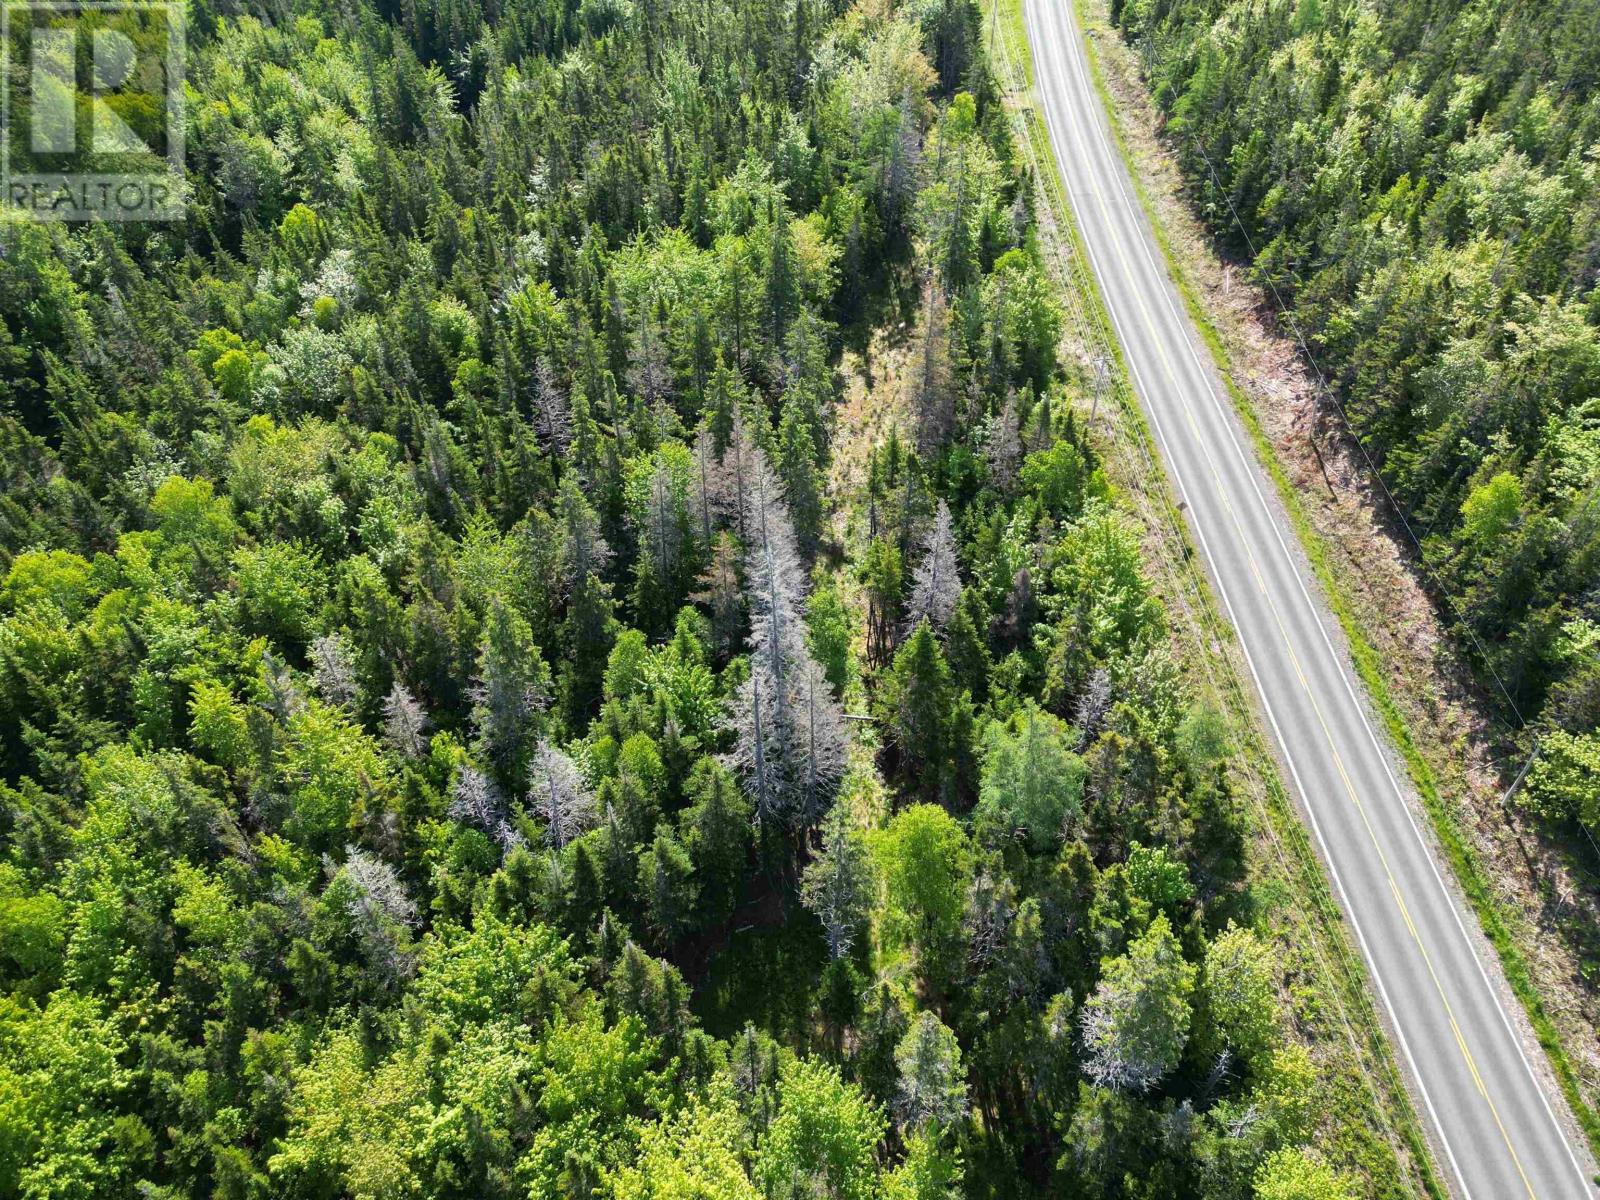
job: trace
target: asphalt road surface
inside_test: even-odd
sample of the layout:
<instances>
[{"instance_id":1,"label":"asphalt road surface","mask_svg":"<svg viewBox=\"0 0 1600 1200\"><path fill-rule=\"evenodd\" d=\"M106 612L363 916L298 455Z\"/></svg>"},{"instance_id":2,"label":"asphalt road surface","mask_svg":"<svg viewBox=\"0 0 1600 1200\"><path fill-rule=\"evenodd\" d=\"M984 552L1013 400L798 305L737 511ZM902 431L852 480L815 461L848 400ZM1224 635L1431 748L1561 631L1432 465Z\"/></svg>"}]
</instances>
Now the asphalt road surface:
<instances>
[{"instance_id":1,"label":"asphalt road surface","mask_svg":"<svg viewBox=\"0 0 1600 1200\"><path fill-rule=\"evenodd\" d=\"M1367 962L1443 1173L1459 1195L1477 1200L1558 1200L1595 1195L1586 1153L1519 1011L1471 913L1447 885L1409 791L1380 735L1352 670L1342 633L1328 615L1314 578L1166 270L1090 79L1082 37L1068 0L1023 0L1039 98L1070 201L1141 401L1227 614L1236 626L1275 741Z\"/></svg>"}]
</instances>

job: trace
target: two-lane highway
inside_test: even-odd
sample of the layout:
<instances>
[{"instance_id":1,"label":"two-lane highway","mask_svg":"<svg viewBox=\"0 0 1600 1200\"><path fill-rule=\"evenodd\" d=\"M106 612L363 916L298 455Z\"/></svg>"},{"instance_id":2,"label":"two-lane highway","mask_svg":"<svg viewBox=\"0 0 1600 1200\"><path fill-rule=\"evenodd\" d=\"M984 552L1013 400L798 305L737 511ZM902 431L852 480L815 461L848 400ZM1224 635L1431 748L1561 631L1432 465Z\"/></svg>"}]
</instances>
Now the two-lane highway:
<instances>
[{"instance_id":1,"label":"two-lane highway","mask_svg":"<svg viewBox=\"0 0 1600 1200\"><path fill-rule=\"evenodd\" d=\"M1543 1068L1525 1048L1522 1013L1513 1011L1498 962L1485 950L1443 875L1349 665L1343 634L1329 618L1310 571L1167 272L1099 102L1070 0L1023 0L1039 98L1071 205L1143 406L1225 609L1236 628L1275 740L1366 960L1446 1174L1459 1195L1477 1200L1565 1200L1593 1195L1585 1147L1565 1130L1570 1121Z\"/></svg>"}]
</instances>

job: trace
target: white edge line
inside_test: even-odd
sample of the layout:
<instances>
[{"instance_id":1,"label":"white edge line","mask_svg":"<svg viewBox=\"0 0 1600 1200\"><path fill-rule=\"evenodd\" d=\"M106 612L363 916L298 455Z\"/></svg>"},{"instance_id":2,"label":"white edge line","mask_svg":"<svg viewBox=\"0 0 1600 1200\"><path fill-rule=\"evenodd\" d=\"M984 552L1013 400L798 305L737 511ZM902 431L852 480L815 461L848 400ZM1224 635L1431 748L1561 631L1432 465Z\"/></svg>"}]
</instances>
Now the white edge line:
<instances>
[{"instance_id":1,"label":"white edge line","mask_svg":"<svg viewBox=\"0 0 1600 1200\"><path fill-rule=\"evenodd\" d=\"M1262 494L1258 475L1260 468L1252 456L1245 456L1233 425L1238 416L1222 406L1210 372L1200 358L1191 333L1193 323L1178 315L1173 298L1170 276L1155 263L1147 235L1136 239L1149 265L1163 285L1159 289L1169 312L1185 332L1184 343L1206 385L1209 395L1292 572L1342 681L1420 847L1502 1022L1583 1187L1584 1194L1588 1194L1591 1182L1579 1163L1562 1124L1556 1116L1543 1085L1526 1054L1522 1035L1515 1029L1460 914L1455 898L1442 876L1434 854L1417 823L1411 805L1394 774L1389 754L1373 730L1366 708L1352 684L1345 657L1337 652L1270 506ZM1142 213L1128 193L1119 155L1113 153L1103 125L1095 120L1096 132L1113 162L1113 175L1132 214L1135 231L1140 231ZM1073 0L1064 0L1070 8Z\"/></svg>"},{"instance_id":2,"label":"white edge line","mask_svg":"<svg viewBox=\"0 0 1600 1200\"><path fill-rule=\"evenodd\" d=\"M1401 1047L1463 1194L1471 1200L1470 1193L1408 1042L1401 1030L1397 1016L1364 933L1351 905L1340 874L1334 862L1285 738L1265 691L1253 658L1242 636L1235 639L1245 657L1261 701L1302 800L1302 805L1322 850L1322 858L1339 892L1345 915L1355 931L1371 974L1389 1014L1391 1028ZM1169 442L1160 419L1153 406L1147 407L1171 469L1169 473L1191 515L1189 523L1201 543L1212 577L1236 632L1240 626L1208 540L1194 517L1187 489L1166 446ZM1105 306L1122 344L1130 349L1127 359L1129 369L1140 383L1141 390L1149 394L1109 295L1105 293ZM1084 238L1084 247L1098 278L1106 278L1088 239ZM1051 132L1054 141L1056 131L1052 123ZM1031 9L1031 0L1022 1ZM1070 204L1073 191L1067 190Z\"/></svg>"}]
</instances>

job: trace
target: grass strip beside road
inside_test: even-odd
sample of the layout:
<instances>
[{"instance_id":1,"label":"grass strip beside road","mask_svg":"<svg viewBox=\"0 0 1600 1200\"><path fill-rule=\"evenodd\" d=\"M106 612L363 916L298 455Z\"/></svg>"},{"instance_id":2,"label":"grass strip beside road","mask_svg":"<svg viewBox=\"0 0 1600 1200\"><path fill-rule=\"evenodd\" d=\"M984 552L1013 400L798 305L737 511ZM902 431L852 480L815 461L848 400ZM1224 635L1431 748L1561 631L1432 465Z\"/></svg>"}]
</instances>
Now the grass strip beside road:
<instances>
[{"instance_id":1,"label":"grass strip beside road","mask_svg":"<svg viewBox=\"0 0 1600 1200\"><path fill-rule=\"evenodd\" d=\"M1311 1022L1341 1023L1353 1068L1333 1099L1332 1140L1364 1169L1375 1188L1381 1179L1402 1188L1401 1146L1414 1172L1414 1183L1432 1197L1446 1196L1433 1170L1430 1152L1371 997L1366 968L1349 939L1348 928L1300 816L1282 784L1256 718L1252 694L1242 682L1237 661L1223 647L1237 646L1232 628L1221 615L1159 461L1153 436L1131 389L1123 350L1114 335L1069 205L1041 112L1029 94L1035 82L1020 0L986 0L986 30L1000 44L990 58L1009 78L1002 79L1037 170L1041 204L1050 208L1056 237L1064 243L1059 281L1078 295L1066 297L1070 308L1081 305L1082 334L1098 342L1111 370L1121 421L1109 421L1113 436L1131 443L1151 470L1142 480L1124 469L1122 485L1160 513L1148 512L1144 521L1171 551L1153 565L1166 571L1169 587L1186 599L1193 626L1186 655L1192 668L1204 675L1216 707L1230 726L1242 787L1256 802L1257 825L1262 826L1261 866L1280 876L1262 890L1281 892L1288 920L1311 944L1290 944L1332 995L1296 995L1297 1014Z\"/></svg>"},{"instance_id":2,"label":"grass strip beside road","mask_svg":"<svg viewBox=\"0 0 1600 1200\"><path fill-rule=\"evenodd\" d=\"M1483 932L1496 951L1509 984L1525 1013L1594 1155L1600 1159L1600 1116L1585 1100L1574 1067L1515 940L1511 924L1498 901L1453 808L1442 797L1435 778L1391 692L1378 654L1366 635L1320 534L1316 531L1251 402L1236 383L1231 358L1208 311L1173 248L1165 226L1145 186L1136 159L1126 139L1120 110L1106 85L1095 45L1080 4L1074 9L1086 40L1093 84L1109 114L1114 139L1189 314L1207 346L1237 412L1279 494L1293 528L1324 591L1327 604L1345 633L1354 665L1421 798L1432 829L1461 889L1477 916ZM1108 26L1097 27L1108 36L1118 36Z\"/></svg>"}]
</instances>

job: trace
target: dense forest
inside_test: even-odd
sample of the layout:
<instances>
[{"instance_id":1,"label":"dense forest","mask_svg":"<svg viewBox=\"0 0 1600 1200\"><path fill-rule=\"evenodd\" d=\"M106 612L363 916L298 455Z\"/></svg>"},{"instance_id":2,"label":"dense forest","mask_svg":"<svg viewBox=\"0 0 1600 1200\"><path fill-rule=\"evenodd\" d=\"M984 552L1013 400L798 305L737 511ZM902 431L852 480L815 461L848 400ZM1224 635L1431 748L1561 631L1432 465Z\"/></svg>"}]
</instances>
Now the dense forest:
<instances>
[{"instance_id":1,"label":"dense forest","mask_svg":"<svg viewBox=\"0 0 1600 1200\"><path fill-rule=\"evenodd\" d=\"M1140 46L1206 220L1289 304L1421 545L1440 607L1508 723L1529 722L1540 752L1521 797L1528 805L1559 821L1577 820L1600 835L1600 171L1600 58L1595 6L1585 0L1533 5L1484 0L1374 7L1306 0L1112 0L1112 17Z\"/></svg>"},{"instance_id":2,"label":"dense forest","mask_svg":"<svg viewBox=\"0 0 1600 1200\"><path fill-rule=\"evenodd\" d=\"M826 0L432 0L189 8L188 212L178 224L0 226L0 1195L24 1197L894 1198L1025 1195L1336 1200L1356 1194L1350 1167L1308 1147L1325 1120L1316 1066L1286 1011L1280 954L1259 928L1219 721L1188 696L1130 527L1073 412L1074 377L1057 355L1062 319L1035 242L1032 201L968 0L833 5ZM1509 441L1479 472L1506 472L1520 530L1575 486ZM1592 428L1541 396L1525 430L1593 447ZM848 399L894 414L883 436L847 446L838 414ZM1529 309L1576 347L1591 330L1569 298ZM1570 113L1552 98L1539 145L1571 143ZM1535 372L1510 345L1481 358L1484 372ZM1568 265L1541 229L1516 259ZM1458 569L1491 572L1489 538Z\"/></svg>"}]
</instances>

